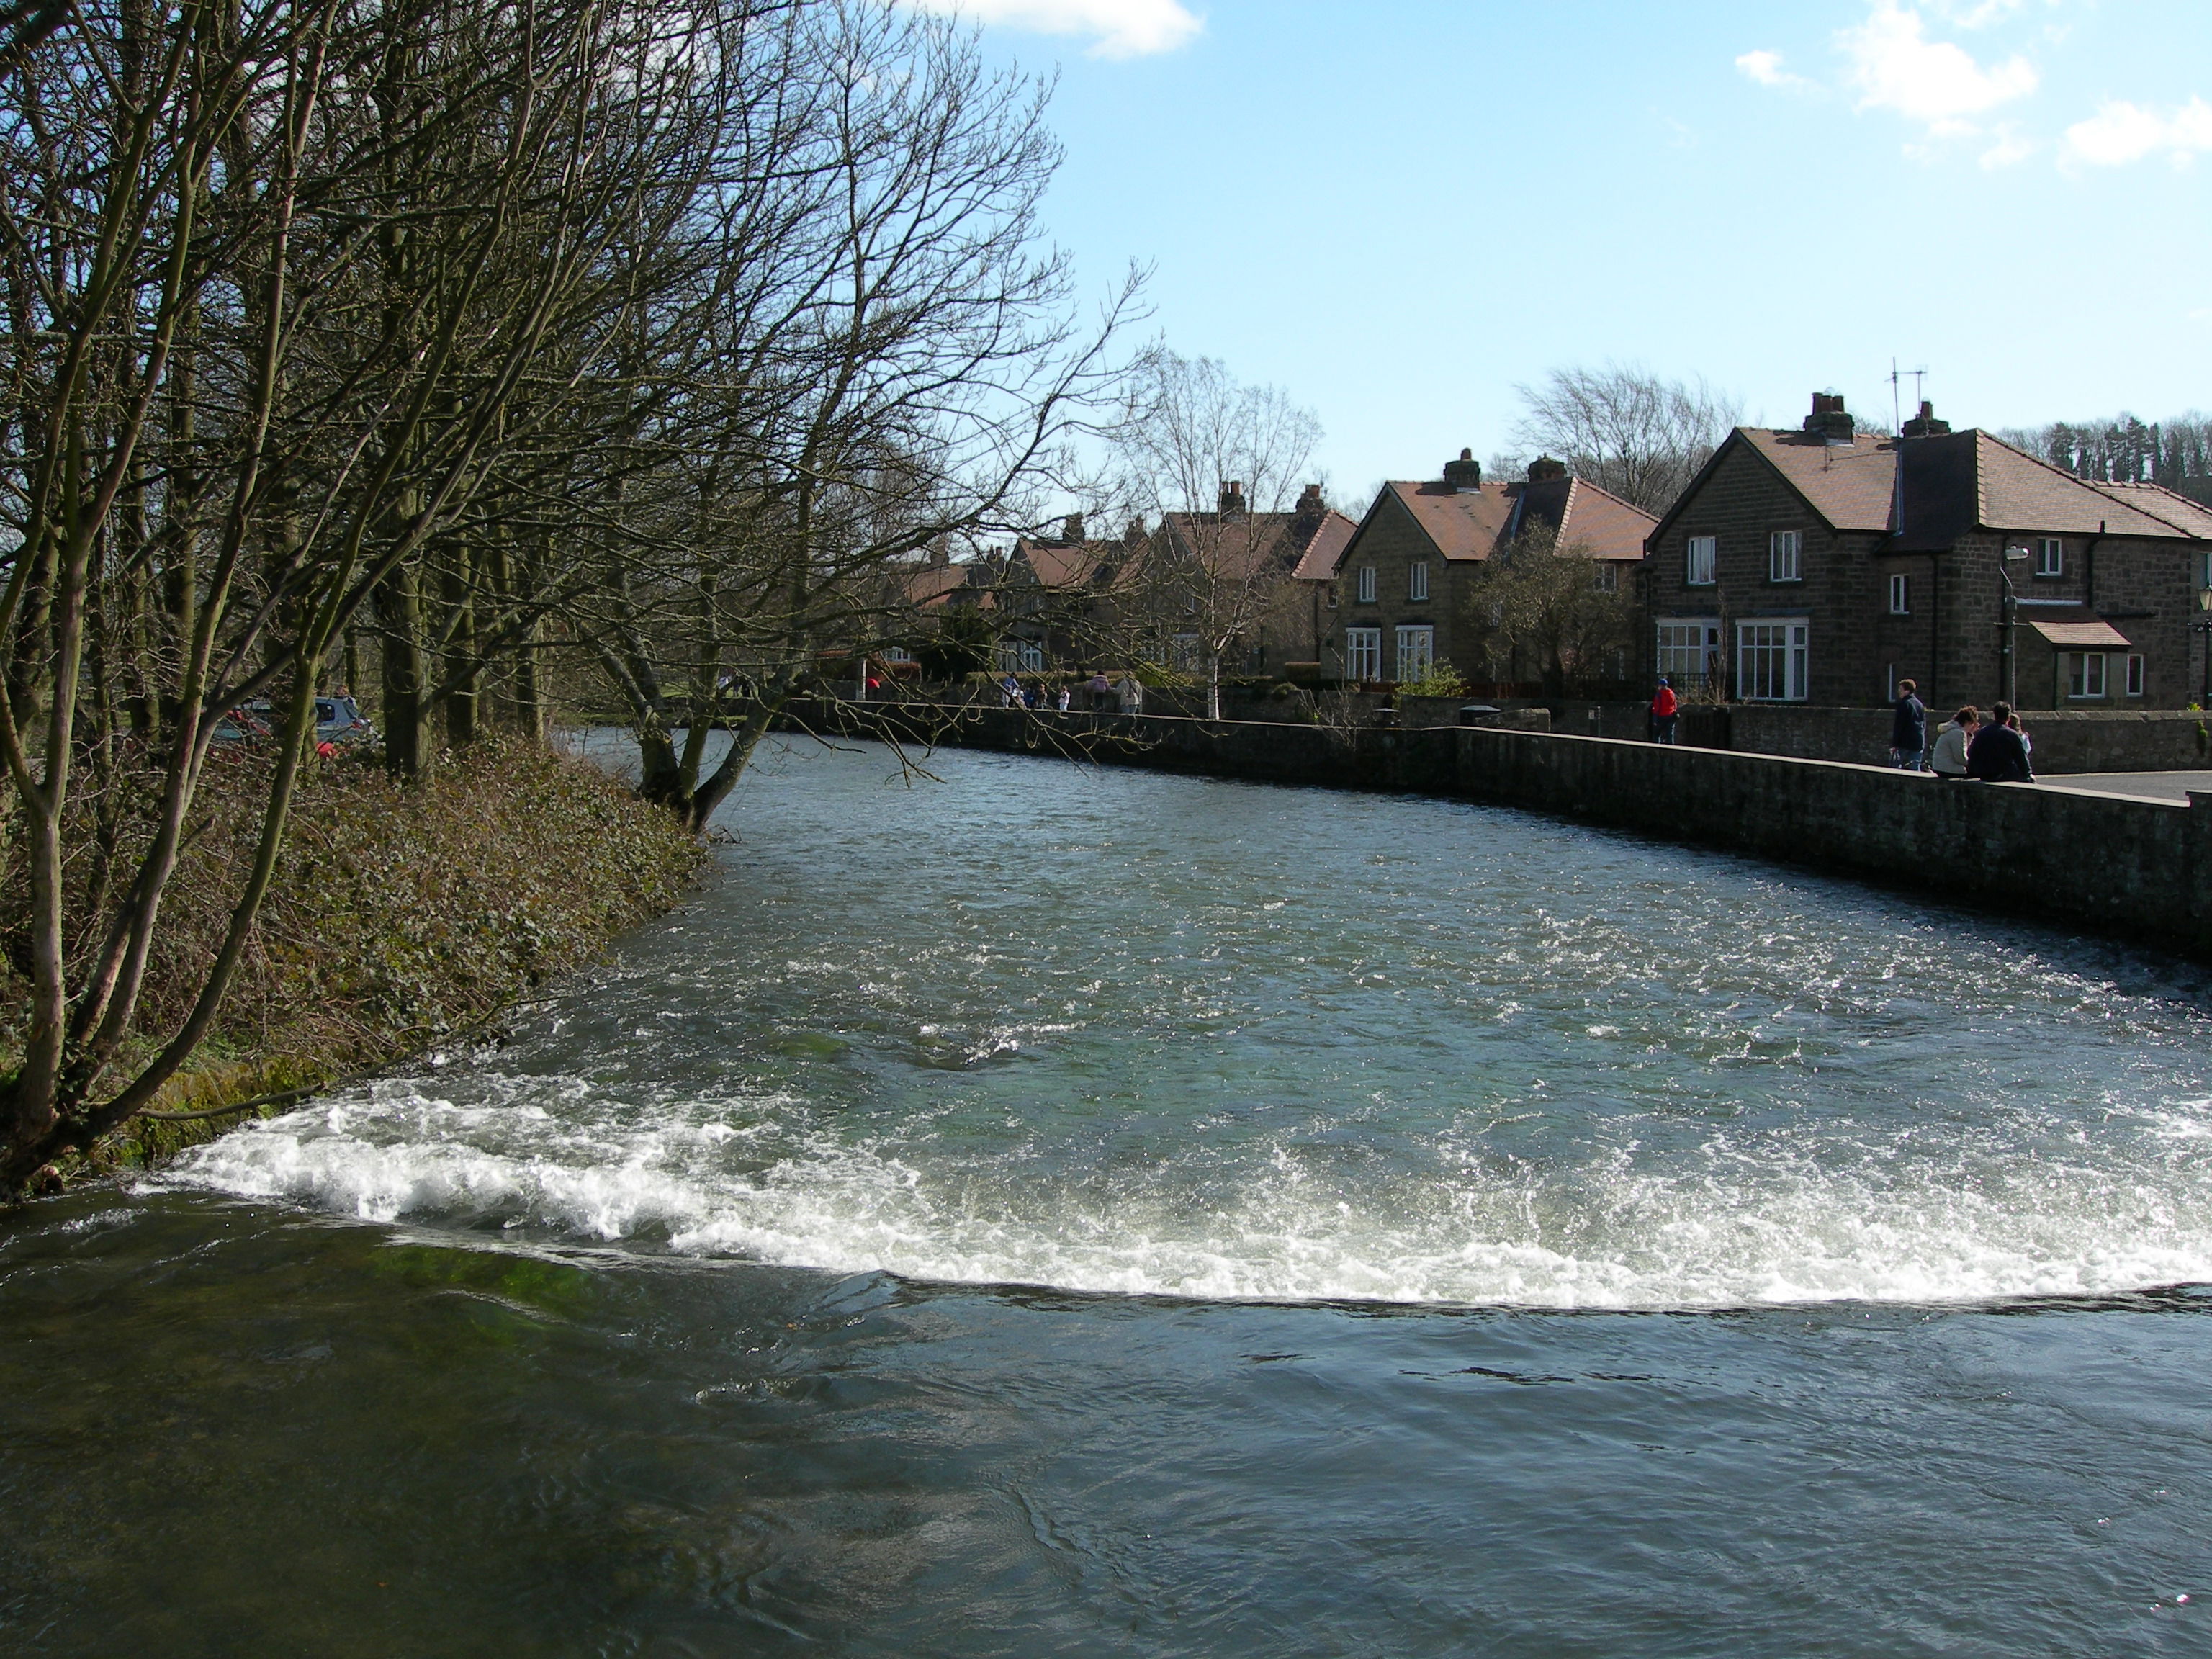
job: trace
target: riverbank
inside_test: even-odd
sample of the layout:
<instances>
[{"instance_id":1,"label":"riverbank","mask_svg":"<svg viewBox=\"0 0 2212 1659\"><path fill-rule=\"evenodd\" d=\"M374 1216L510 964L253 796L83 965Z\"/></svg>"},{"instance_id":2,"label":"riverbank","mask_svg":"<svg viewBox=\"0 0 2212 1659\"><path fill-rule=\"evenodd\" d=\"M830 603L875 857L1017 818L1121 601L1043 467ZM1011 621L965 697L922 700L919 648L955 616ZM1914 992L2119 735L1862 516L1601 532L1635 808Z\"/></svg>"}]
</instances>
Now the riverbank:
<instances>
[{"instance_id":1,"label":"riverbank","mask_svg":"<svg viewBox=\"0 0 2212 1659\"><path fill-rule=\"evenodd\" d=\"M399 788L365 759L321 765L302 781L282 862L250 950L210 1040L143 1114L64 1177L148 1165L336 1079L396 1061L491 1020L550 976L591 959L615 934L672 906L699 871L704 850L671 818L592 767L534 745L486 744L453 758L420 787ZM145 996L149 1030L170 1030L191 1006L248 861L264 788L262 766L245 757L216 768L202 793L206 827L193 842L165 905L161 958L149 973ZM0 1003L18 1011L27 1000L9 994Z\"/></svg>"}]
</instances>

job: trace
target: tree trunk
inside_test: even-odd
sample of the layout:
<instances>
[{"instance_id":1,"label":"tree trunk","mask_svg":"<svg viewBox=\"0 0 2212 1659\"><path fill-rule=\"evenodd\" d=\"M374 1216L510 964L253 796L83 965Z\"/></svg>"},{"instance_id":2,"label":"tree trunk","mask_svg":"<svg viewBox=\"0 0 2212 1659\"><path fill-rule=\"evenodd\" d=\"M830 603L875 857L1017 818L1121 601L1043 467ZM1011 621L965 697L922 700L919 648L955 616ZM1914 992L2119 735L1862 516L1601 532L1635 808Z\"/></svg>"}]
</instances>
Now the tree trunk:
<instances>
[{"instance_id":1,"label":"tree trunk","mask_svg":"<svg viewBox=\"0 0 2212 1659\"><path fill-rule=\"evenodd\" d=\"M421 637L421 606L416 569L404 562L385 581L377 597L383 625L380 718L387 769L395 778L411 782L427 775L431 759L427 740L428 711L424 705L425 676Z\"/></svg>"}]
</instances>

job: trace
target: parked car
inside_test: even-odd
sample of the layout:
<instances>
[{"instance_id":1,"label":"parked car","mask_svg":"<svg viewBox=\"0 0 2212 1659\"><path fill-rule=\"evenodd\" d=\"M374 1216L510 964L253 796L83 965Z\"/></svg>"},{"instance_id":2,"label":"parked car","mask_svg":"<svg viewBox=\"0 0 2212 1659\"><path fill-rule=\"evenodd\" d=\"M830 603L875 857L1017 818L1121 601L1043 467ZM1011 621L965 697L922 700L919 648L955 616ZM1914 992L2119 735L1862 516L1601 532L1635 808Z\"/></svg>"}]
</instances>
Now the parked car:
<instances>
[{"instance_id":1,"label":"parked car","mask_svg":"<svg viewBox=\"0 0 2212 1659\"><path fill-rule=\"evenodd\" d=\"M210 738L214 744L229 745L251 745L269 740L276 732L273 711L267 701L256 701L227 711L216 723Z\"/></svg>"},{"instance_id":2,"label":"parked car","mask_svg":"<svg viewBox=\"0 0 2212 1659\"><path fill-rule=\"evenodd\" d=\"M377 736L373 724L362 714L354 697L342 695L316 698L316 741L319 748L325 744L341 746L373 740Z\"/></svg>"}]
</instances>

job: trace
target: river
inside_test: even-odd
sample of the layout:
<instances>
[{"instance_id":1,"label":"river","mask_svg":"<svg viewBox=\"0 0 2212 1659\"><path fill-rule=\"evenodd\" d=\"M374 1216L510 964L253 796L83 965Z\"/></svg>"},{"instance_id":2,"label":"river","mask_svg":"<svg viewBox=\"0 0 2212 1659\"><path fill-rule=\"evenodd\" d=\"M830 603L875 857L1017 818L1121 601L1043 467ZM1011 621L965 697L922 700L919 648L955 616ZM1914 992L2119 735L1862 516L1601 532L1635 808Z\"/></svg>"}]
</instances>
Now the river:
<instances>
[{"instance_id":1,"label":"river","mask_svg":"<svg viewBox=\"0 0 2212 1659\"><path fill-rule=\"evenodd\" d=\"M908 780L881 748L774 745L725 809L714 874L695 900L523 1012L503 1044L447 1053L204 1146L157 1176L34 1204L0 1223L0 1648L37 1655L873 1655L2123 1656L2212 1651L2212 1000L2203 975L2160 957L1749 861L1460 803L1257 787L956 751Z\"/></svg>"}]
</instances>

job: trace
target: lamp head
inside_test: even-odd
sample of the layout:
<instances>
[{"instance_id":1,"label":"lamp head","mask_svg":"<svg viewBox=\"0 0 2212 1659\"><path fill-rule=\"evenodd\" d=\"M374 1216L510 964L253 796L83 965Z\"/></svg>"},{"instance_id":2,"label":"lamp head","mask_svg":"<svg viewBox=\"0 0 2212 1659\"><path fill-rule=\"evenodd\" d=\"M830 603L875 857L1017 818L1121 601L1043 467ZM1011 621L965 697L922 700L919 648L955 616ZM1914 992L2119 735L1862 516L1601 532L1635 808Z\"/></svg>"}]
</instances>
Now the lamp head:
<instances>
[{"instance_id":1,"label":"lamp head","mask_svg":"<svg viewBox=\"0 0 2212 1659\"><path fill-rule=\"evenodd\" d=\"M2017 562L2025 561L2029 556L2027 548L2021 545L2008 545L2004 548L2002 556L2007 562Z\"/></svg>"}]
</instances>

